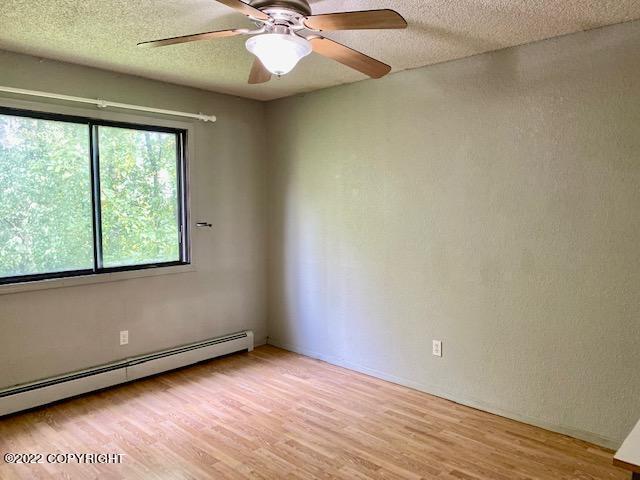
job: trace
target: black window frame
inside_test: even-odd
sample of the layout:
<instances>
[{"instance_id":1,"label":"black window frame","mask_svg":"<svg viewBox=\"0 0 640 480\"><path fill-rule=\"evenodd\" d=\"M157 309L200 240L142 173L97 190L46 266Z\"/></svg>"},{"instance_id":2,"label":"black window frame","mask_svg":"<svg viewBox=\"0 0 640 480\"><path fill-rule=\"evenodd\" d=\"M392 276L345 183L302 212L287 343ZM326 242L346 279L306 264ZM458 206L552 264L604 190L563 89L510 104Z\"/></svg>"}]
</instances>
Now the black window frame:
<instances>
[{"instance_id":1,"label":"black window frame","mask_svg":"<svg viewBox=\"0 0 640 480\"><path fill-rule=\"evenodd\" d=\"M188 192L187 177L188 167L187 144L188 130L157 125L107 120L89 117L45 112L0 106L0 115L5 115L86 125L89 137L89 155L91 183L91 191L86 193L91 194L93 251L93 268L89 269L0 277L0 285L15 284L55 279L100 275L114 273L189 265L191 264L188 222ZM99 149L98 140L98 130L100 126L176 134L177 197L178 201L179 261L130 265L105 268L102 264L102 238Z\"/></svg>"}]
</instances>

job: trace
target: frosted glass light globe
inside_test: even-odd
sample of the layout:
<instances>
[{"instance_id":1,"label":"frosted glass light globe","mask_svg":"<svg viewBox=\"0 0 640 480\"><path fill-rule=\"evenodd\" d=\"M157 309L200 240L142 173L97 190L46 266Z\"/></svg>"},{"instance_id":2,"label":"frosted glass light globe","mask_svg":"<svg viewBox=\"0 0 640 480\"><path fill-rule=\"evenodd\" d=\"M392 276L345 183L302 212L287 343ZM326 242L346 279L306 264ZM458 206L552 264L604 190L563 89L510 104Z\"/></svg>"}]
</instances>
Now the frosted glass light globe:
<instances>
[{"instance_id":1,"label":"frosted glass light globe","mask_svg":"<svg viewBox=\"0 0 640 480\"><path fill-rule=\"evenodd\" d=\"M301 59L310 54L312 50L309 42L305 39L293 34L268 33L251 37L246 43L246 48L253 54L258 57L266 69L273 74L279 76L289 73L297 64Z\"/></svg>"}]
</instances>

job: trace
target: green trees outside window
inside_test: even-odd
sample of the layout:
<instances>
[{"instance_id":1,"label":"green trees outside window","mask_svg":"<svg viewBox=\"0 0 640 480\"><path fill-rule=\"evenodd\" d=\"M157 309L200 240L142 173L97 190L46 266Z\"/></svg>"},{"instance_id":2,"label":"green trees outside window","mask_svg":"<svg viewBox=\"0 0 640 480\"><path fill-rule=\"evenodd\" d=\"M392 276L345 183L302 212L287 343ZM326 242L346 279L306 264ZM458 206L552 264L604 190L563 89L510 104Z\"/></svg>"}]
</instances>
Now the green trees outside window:
<instances>
[{"instance_id":1,"label":"green trees outside window","mask_svg":"<svg viewBox=\"0 0 640 480\"><path fill-rule=\"evenodd\" d=\"M149 263L171 262L180 260L178 223L177 140L175 134L108 127L99 127L100 177L102 217L103 258L104 266L111 267Z\"/></svg>"},{"instance_id":2,"label":"green trees outside window","mask_svg":"<svg viewBox=\"0 0 640 480\"><path fill-rule=\"evenodd\" d=\"M186 263L186 253L183 247L184 194L182 148L185 132L163 128L137 127L90 120L4 110L0 111L0 283L87 273L100 273L113 270Z\"/></svg>"},{"instance_id":3,"label":"green trees outside window","mask_svg":"<svg viewBox=\"0 0 640 480\"><path fill-rule=\"evenodd\" d=\"M21 275L91 269L94 262L93 255L91 189L91 164L89 160L89 138L86 126L75 124L4 115L0 115L0 277L9 277Z\"/></svg>"}]
</instances>

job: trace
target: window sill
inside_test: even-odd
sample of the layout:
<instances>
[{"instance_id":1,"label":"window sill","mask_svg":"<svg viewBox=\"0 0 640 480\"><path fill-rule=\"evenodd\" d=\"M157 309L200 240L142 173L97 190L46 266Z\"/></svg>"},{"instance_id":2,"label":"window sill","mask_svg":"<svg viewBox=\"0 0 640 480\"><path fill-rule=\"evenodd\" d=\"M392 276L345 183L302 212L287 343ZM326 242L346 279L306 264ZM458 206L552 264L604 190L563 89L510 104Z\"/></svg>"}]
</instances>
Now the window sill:
<instances>
[{"instance_id":1,"label":"window sill","mask_svg":"<svg viewBox=\"0 0 640 480\"><path fill-rule=\"evenodd\" d=\"M192 263L187 265L181 265L146 269L94 274L83 276L39 280L31 282L19 283L0 285L0 296L2 295L32 291L79 286L121 281L139 278L192 272L197 271Z\"/></svg>"}]
</instances>

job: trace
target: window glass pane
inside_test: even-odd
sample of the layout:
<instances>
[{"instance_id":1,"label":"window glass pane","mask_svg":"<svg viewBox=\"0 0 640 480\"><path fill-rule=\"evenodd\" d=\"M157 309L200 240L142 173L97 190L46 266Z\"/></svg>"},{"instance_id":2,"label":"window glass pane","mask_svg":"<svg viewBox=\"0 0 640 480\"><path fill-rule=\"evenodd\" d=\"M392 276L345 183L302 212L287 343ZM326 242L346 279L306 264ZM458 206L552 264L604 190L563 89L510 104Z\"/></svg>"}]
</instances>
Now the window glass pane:
<instances>
[{"instance_id":1,"label":"window glass pane","mask_svg":"<svg viewBox=\"0 0 640 480\"><path fill-rule=\"evenodd\" d=\"M99 149L103 255L104 267L110 267L180 261L178 199L177 134L99 126Z\"/></svg>"},{"instance_id":2,"label":"window glass pane","mask_svg":"<svg viewBox=\"0 0 640 480\"><path fill-rule=\"evenodd\" d=\"M0 277L4 277L89 269L93 268L91 173L89 157L89 131L87 125L4 115L0 115Z\"/></svg>"}]
</instances>

